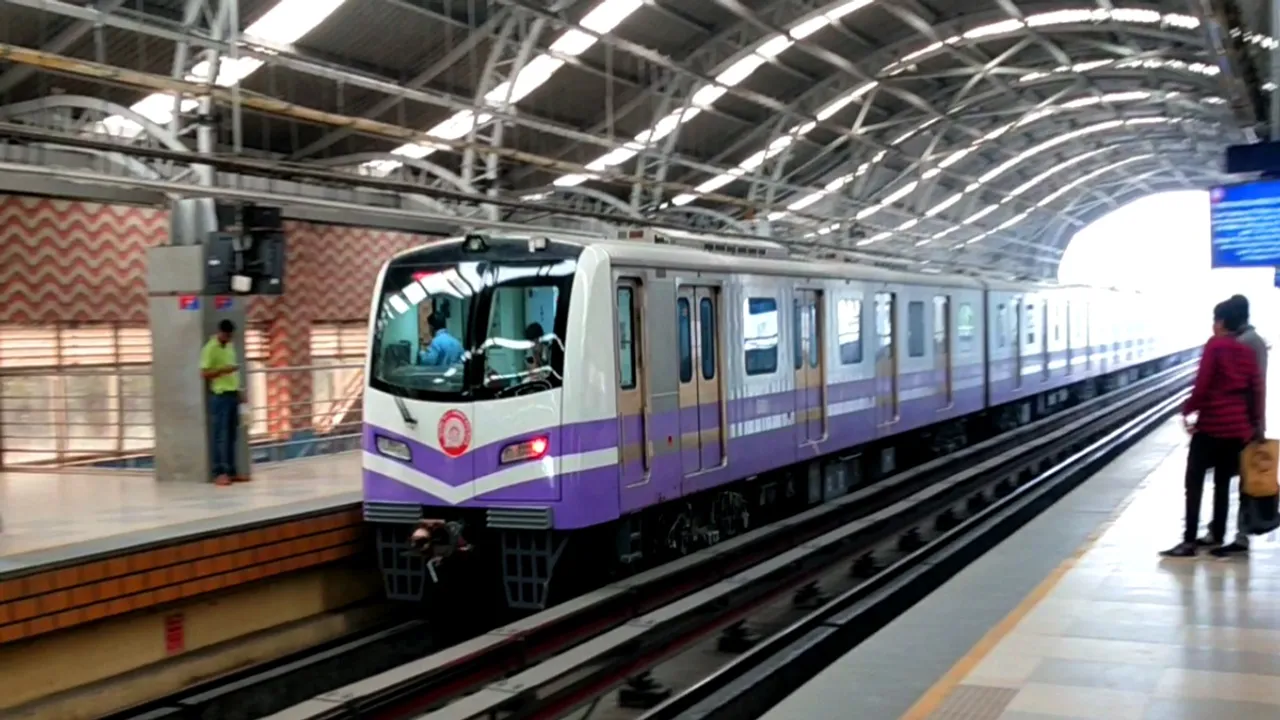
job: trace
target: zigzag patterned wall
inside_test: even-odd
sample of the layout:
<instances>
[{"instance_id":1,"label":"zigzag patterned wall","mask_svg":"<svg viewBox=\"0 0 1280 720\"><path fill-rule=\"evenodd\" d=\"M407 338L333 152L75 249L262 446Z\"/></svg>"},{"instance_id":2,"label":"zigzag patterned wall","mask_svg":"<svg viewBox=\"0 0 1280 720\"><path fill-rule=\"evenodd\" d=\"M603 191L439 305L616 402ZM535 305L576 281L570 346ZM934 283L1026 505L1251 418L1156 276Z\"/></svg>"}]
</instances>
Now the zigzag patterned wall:
<instances>
[{"instance_id":1,"label":"zigzag patterned wall","mask_svg":"<svg viewBox=\"0 0 1280 720\"><path fill-rule=\"evenodd\" d=\"M168 213L154 209L16 196L0 196L0 324L45 324L63 322L112 322L145 323L147 318L145 249L161 243L168 234Z\"/></svg>"},{"instance_id":2,"label":"zigzag patterned wall","mask_svg":"<svg viewBox=\"0 0 1280 720\"><path fill-rule=\"evenodd\" d=\"M106 322L147 323L146 249L164 242L168 234L169 212L156 209L29 197L0 195L0 324L35 325ZM274 367L297 367L310 365L309 333L312 322L366 321L376 271L389 255L427 240L423 237L405 233L294 222L286 224L286 294L277 298L256 298L248 308L249 320L267 327L269 364ZM270 421L273 430L301 429L309 423L310 374L292 373L269 383L269 406L277 409Z\"/></svg>"}]
</instances>

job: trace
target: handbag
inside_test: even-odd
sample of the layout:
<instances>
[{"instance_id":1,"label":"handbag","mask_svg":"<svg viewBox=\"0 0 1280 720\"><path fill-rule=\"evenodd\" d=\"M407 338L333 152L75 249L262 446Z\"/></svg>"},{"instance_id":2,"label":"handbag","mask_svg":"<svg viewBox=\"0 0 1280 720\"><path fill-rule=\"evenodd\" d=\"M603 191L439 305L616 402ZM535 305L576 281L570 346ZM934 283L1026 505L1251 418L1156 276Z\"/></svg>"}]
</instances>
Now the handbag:
<instances>
[{"instance_id":1,"label":"handbag","mask_svg":"<svg viewBox=\"0 0 1280 720\"><path fill-rule=\"evenodd\" d=\"M1280 479L1277 472L1277 457L1280 453L1280 441L1268 439L1251 443L1242 451L1240 470L1241 481L1240 492L1241 511L1240 530L1249 535L1264 535L1280 529Z\"/></svg>"}]
</instances>

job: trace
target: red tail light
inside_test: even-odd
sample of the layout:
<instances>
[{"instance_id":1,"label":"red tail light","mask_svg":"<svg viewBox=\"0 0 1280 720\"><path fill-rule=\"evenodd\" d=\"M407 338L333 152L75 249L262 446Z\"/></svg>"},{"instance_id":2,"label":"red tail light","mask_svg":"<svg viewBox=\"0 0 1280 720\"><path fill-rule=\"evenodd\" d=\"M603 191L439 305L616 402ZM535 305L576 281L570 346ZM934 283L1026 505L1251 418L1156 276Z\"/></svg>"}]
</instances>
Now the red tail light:
<instances>
[{"instance_id":1,"label":"red tail light","mask_svg":"<svg viewBox=\"0 0 1280 720\"><path fill-rule=\"evenodd\" d=\"M500 453L500 463L505 464L534 460L543 457L549 449L549 438L540 436L506 446Z\"/></svg>"}]
</instances>

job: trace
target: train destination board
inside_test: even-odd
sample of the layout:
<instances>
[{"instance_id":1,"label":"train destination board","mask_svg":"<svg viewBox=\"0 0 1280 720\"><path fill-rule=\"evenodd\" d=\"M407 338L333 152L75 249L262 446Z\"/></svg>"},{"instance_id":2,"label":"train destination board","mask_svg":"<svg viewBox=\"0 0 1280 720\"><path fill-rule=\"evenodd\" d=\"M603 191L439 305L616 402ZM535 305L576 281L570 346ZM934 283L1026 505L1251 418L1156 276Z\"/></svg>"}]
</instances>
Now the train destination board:
<instances>
[{"instance_id":1,"label":"train destination board","mask_svg":"<svg viewBox=\"0 0 1280 720\"><path fill-rule=\"evenodd\" d=\"M1280 181L1267 180L1212 188L1210 192L1211 260L1212 268L1247 267L1280 267Z\"/></svg>"}]
</instances>

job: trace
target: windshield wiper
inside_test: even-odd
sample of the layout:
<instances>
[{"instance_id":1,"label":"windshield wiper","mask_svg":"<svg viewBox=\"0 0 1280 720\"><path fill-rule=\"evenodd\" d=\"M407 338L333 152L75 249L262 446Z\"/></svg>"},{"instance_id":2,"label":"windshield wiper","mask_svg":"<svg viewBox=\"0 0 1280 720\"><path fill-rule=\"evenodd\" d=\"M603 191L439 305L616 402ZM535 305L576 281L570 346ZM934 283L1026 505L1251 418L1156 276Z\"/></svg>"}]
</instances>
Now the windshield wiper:
<instances>
[{"instance_id":1,"label":"windshield wiper","mask_svg":"<svg viewBox=\"0 0 1280 720\"><path fill-rule=\"evenodd\" d=\"M403 398L397 395L393 398L405 424L411 428L415 428L418 423L417 419L412 414Z\"/></svg>"}]
</instances>

